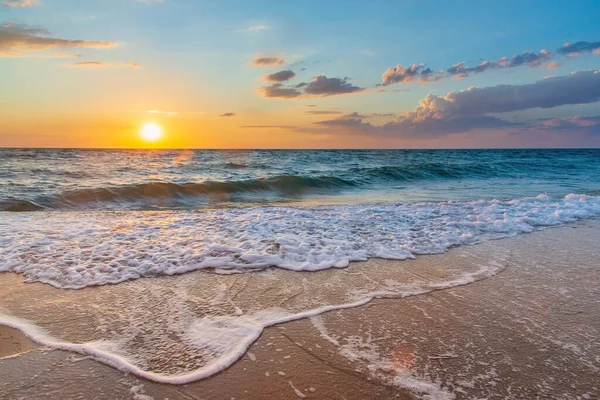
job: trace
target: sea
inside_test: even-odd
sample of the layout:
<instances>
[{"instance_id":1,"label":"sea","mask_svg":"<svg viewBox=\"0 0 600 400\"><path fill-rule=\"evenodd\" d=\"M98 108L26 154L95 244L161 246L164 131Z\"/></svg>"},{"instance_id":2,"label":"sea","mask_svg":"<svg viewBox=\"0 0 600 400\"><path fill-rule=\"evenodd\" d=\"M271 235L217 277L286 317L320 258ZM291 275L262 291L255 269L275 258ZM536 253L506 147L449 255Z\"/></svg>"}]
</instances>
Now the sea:
<instances>
[{"instance_id":1,"label":"sea","mask_svg":"<svg viewBox=\"0 0 600 400\"><path fill-rule=\"evenodd\" d=\"M0 295L0 322L19 328L44 345L84 353L126 372L167 383L185 383L215 374L240 358L266 327L332 310L360 306L377 297L418 295L437 288L467 283L497 273L506 254L479 259L468 268L453 267L430 282L402 280L394 274L396 264L411 268L408 260L566 224L600 215L600 149L398 150L136 150L62 149L0 149L0 276L8 274L43 287L37 294L47 302L16 300ZM78 325L50 323L49 316L66 312L56 304L69 304L68 312L82 317ZM349 268L359 268L361 279L343 273ZM369 260L395 260L392 264L363 263Z\"/></svg>"}]
</instances>

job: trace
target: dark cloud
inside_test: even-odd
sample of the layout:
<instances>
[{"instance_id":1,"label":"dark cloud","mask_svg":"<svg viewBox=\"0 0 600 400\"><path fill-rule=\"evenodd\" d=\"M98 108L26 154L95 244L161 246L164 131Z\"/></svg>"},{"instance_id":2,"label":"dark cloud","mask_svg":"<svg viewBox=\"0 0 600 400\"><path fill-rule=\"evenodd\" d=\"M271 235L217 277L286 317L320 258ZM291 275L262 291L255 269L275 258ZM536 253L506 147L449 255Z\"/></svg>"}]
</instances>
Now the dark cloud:
<instances>
[{"instance_id":1,"label":"dark cloud","mask_svg":"<svg viewBox=\"0 0 600 400\"><path fill-rule=\"evenodd\" d=\"M220 117L232 117L236 115L237 114L230 112L226 112L228 113L221 114Z\"/></svg>"},{"instance_id":2,"label":"dark cloud","mask_svg":"<svg viewBox=\"0 0 600 400\"><path fill-rule=\"evenodd\" d=\"M546 50L542 49L539 54L534 53L530 52L524 52L520 54L515 55L510 58L504 57L493 63L498 68L510 68L517 67L525 65L531 67L538 67L545 63L550 61L554 58L554 54Z\"/></svg>"},{"instance_id":3,"label":"dark cloud","mask_svg":"<svg viewBox=\"0 0 600 400\"><path fill-rule=\"evenodd\" d=\"M470 74L483 72L493 67L493 64L488 61L485 61L477 66L473 67L467 67L464 62L459 63L454 65L446 70L446 73L450 75L455 76L462 78L468 77Z\"/></svg>"},{"instance_id":4,"label":"dark cloud","mask_svg":"<svg viewBox=\"0 0 600 400\"><path fill-rule=\"evenodd\" d=\"M550 108L566 105L586 104L600 101L600 71L580 71L569 75L544 79L532 84L516 85L502 85L484 88L470 88L464 91L450 92L443 96L429 95L419 102L419 106L413 111L399 115L396 119L384 125L377 126L365 121L363 116L355 113L342 116L331 120L318 122L317 125L342 127L367 134L403 136L433 137L479 129L492 129L525 125L504 120L493 114L499 114L536 108ZM575 128L584 126L588 128L597 121L579 117L554 123L555 127ZM545 124L551 126L552 121Z\"/></svg>"},{"instance_id":5,"label":"dark cloud","mask_svg":"<svg viewBox=\"0 0 600 400\"><path fill-rule=\"evenodd\" d=\"M287 99L299 97L323 97L360 92L365 89L353 85L348 82L348 78L328 78L322 74L313 78L313 80L307 83L303 82L291 87L287 87L280 83L270 85L257 88L258 92L265 97L274 98L283 98Z\"/></svg>"},{"instance_id":6,"label":"dark cloud","mask_svg":"<svg viewBox=\"0 0 600 400\"><path fill-rule=\"evenodd\" d=\"M422 112L431 115L441 113L445 114L480 115L492 113L499 113L522 110L533 108L548 108L570 104L582 104L594 102L600 100L600 71L581 71L564 76L543 79L532 84L516 85L502 85L484 88L472 88L462 91L449 93L444 97L430 95L420 102Z\"/></svg>"},{"instance_id":7,"label":"dark cloud","mask_svg":"<svg viewBox=\"0 0 600 400\"><path fill-rule=\"evenodd\" d=\"M600 55L600 42L590 42L581 41L573 43L567 43L558 49L557 53L570 57L574 57L579 55L583 53L592 53Z\"/></svg>"},{"instance_id":8,"label":"dark cloud","mask_svg":"<svg viewBox=\"0 0 600 400\"><path fill-rule=\"evenodd\" d=\"M277 56L260 56L251 61L254 65L263 67L268 66L276 66L281 65L285 62L284 61L283 59Z\"/></svg>"},{"instance_id":9,"label":"dark cloud","mask_svg":"<svg viewBox=\"0 0 600 400\"><path fill-rule=\"evenodd\" d=\"M328 78L323 75L319 75L306 85L304 92L305 94L313 96L328 96L360 92L365 89L353 85L348 82L348 78Z\"/></svg>"},{"instance_id":10,"label":"dark cloud","mask_svg":"<svg viewBox=\"0 0 600 400\"><path fill-rule=\"evenodd\" d=\"M287 81L294 78L296 75L293 71L289 70L283 70L275 73L266 75L263 77L265 81L270 82L282 82Z\"/></svg>"},{"instance_id":11,"label":"dark cloud","mask_svg":"<svg viewBox=\"0 0 600 400\"><path fill-rule=\"evenodd\" d=\"M513 68L522 66L535 67L539 67L544 64L553 60L554 54L546 50L542 50L538 53L526 52L509 57L503 57L495 61L485 61L474 67L469 67L463 62L454 65L446 70L446 74L456 79L463 79L468 77L473 74L481 73L491 69Z\"/></svg>"},{"instance_id":12,"label":"dark cloud","mask_svg":"<svg viewBox=\"0 0 600 400\"><path fill-rule=\"evenodd\" d=\"M437 73L421 64L413 64L406 68L401 65L387 69L382 76L382 83L384 86L397 83L409 83L418 82L423 83L430 82L434 82L444 78L451 77L455 79L463 79L468 77L473 74L481 73L491 69L512 68L521 66L538 67L550 61L554 58L554 54L546 50L542 50L538 53L526 52L509 57L503 57L495 61L484 61L473 67L467 66L465 62L461 62Z\"/></svg>"},{"instance_id":13,"label":"dark cloud","mask_svg":"<svg viewBox=\"0 0 600 400\"><path fill-rule=\"evenodd\" d=\"M8 24L4 24L0 29L0 51L17 51L21 50L38 51L60 48L89 48L104 49L118 46L117 43L109 41L97 41L66 39L49 37L50 33L46 29L30 28L20 25Z\"/></svg>"},{"instance_id":14,"label":"dark cloud","mask_svg":"<svg viewBox=\"0 0 600 400\"><path fill-rule=\"evenodd\" d=\"M288 99L295 98L301 95L303 93L293 88L288 88L279 83L260 87L256 89L263 97L272 98L279 98Z\"/></svg>"}]
</instances>

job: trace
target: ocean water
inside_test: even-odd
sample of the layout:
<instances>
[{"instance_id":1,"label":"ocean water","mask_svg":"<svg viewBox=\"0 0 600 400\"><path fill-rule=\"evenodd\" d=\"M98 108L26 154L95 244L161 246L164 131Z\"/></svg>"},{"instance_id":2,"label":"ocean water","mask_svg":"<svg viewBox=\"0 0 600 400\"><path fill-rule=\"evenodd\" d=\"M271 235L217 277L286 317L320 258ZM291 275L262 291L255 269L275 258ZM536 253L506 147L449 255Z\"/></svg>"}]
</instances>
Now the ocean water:
<instances>
[{"instance_id":1,"label":"ocean water","mask_svg":"<svg viewBox=\"0 0 600 400\"><path fill-rule=\"evenodd\" d=\"M169 151L141 150L65 150L43 149L0 149L0 211L61 210L183 210L289 204L298 205L435 202L532 197L542 194L559 197L569 194L597 194L600 187L600 150L418 150L358 151L337 150L319 151L280 151L272 150L238 151L173 150Z\"/></svg>"},{"instance_id":2,"label":"ocean water","mask_svg":"<svg viewBox=\"0 0 600 400\"><path fill-rule=\"evenodd\" d=\"M0 149L0 272L23 275L26 282L41 282L50 288L43 302L0 296L0 322L20 328L48 346L81 352L128 372L161 382L184 383L216 373L240 358L266 326L365 303L376 297L406 297L484 279L503 269L508 256L499 250L464 253L464 261L432 270L431 275L411 274L411 263L379 264L373 259L403 260L447 252L451 248L519 235L600 215L600 149L538 150L425 150L355 151L62 150ZM77 327L49 323L56 304L69 304L69 312L80 317ZM87 291L97 285L102 291Z\"/></svg>"}]
</instances>

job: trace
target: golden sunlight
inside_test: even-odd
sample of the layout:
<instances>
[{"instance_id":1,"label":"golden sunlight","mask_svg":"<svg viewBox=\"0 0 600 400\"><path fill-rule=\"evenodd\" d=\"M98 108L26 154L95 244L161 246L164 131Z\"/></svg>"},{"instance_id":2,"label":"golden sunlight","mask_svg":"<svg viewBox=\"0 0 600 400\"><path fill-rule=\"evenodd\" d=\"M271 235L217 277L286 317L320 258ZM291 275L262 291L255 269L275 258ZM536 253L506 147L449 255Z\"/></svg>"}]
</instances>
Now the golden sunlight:
<instances>
[{"instance_id":1,"label":"golden sunlight","mask_svg":"<svg viewBox=\"0 0 600 400\"><path fill-rule=\"evenodd\" d=\"M162 128L158 124L150 122L143 125L140 130L140 134L142 138L146 141L150 142L154 142L158 140L162 137L163 132Z\"/></svg>"}]
</instances>

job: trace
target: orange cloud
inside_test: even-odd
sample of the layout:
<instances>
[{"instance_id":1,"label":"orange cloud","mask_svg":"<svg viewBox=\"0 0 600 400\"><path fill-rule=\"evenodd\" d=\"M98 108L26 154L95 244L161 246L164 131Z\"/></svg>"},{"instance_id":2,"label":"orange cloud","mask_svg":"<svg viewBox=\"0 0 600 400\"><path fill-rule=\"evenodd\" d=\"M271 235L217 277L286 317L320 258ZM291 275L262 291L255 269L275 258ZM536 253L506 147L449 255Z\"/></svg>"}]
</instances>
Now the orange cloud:
<instances>
[{"instance_id":1,"label":"orange cloud","mask_svg":"<svg viewBox=\"0 0 600 400\"><path fill-rule=\"evenodd\" d=\"M81 54L71 53L55 53L51 54L29 53L25 53L10 51L0 51L0 58L70 58L81 57Z\"/></svg>"},{"instance_id":2,"label":"orange cloud","mask_svg":"<svg viewBox=\"0 0 600 400\"><path fill-rule=\"evenodd\" d=\"M73 39L68 39L49 37L50 33L46 29L30 28L21 25L9 24L4 24L0 29L0 51L13 51L18 50L41 51L59 48L86 48L103 49L117 47L118 43L110 41L97 41Z\"/></svg>"},{"instance_id":3,"label":"orange cloud","mask_svg":"<svg viewBox=\"0 0 600 400\"><path fill-rule=\"evenodd\" d=\"M9 7L27 7L39 4L38 0L5 0L1 3Z\"/></svg>"},{"instance_id":4,"label":"orange cloud","mask_svg":"<svg viewBox=\"0 0 600 400\"><path fill-rule=\"evenodd\" d=\"M280 57L276 56L262 56L254 59L252 62L255 66L265 67L266 66L272 66L281 65L284 63L284 59Z\"/></svg>"},{"instance_id":5,"label":"orange cloud","mask_svg":"<svg viewBox=\"0 0 600 400\"><path fill-rule=\"evenodd\" d=\"M123 67L138 68L142 65L132 62L120 63L109 63L97 61L84 61L71 64L72 67L93 68L97 68L114 67L118 68Z\"/></svg>"}]
</instances>

